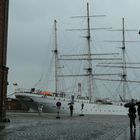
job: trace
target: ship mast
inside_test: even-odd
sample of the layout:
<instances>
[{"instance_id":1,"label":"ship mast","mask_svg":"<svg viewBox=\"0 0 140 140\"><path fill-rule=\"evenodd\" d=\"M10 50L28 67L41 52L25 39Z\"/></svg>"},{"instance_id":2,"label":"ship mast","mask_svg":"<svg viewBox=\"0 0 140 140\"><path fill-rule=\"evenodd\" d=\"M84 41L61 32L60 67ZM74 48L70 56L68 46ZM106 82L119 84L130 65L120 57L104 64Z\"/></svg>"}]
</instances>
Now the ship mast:
<instances>
[{"instance_id":1,"label":"ship mast","mask_svg":"<svg viewBox=\"0 0 140 140\"><path fill-rule=\"evenodd\" d=\"M127 77L126 64L125 51L125 47L126 49L125 44L125 29L124 22L124 18L122 18L122 34L123 38L122 45L122 57L123 63L123 67L122 80L124 81L123 84L123 100L125 100L126 92L127 81Z\"/></svg>"},{"instance_id":2,"label":"ship mast","mask_svg":"<svg viewBox=\"0 0 140 140\"><path fill-rule=\"evenodd\" d=\"M58 91L58 69L57 71L58 65L58 49L57 45L58 47L57 40L57 22L58 21L54 20L54 24L55 38L55 49L53 50L55 57L55 93L59 92Z\"/></svg>"},{"instance_id":3,"label":"ship mast","mask_svg":"<svg viewBox=\"0 0 140 140\"><path fill-rule=\"evenodd\" d=\"M90 44L91 40L90 29L90 25L89 10L89 5L87 2L87 37L86 35L88 46L88 66L87 71L89 80L89 84L87 85L89 85L88 89L89 97L89 102L92 102L93 98L92 100L92 91L93 79L92 81L93 77L92 74L93 76L92 71L92 63L91 59L92 61L91 56L91 42Z\"/></svg>"},{"instance_id":4,"label":"ship mast","mask_svg":"<svg viewBox=\"0 0 140 140\"><path fill-rule=\"evenodd\" d=\"M89 101L90 103L94 101L95 99L94 100L93 89L93 77L92 62L93 58L91 57L96 54L91 54L91 36L90 31L93 30L104 30L108 28L91 28L90 25L90 17L103 17L106 15L98 15L90 16L89 7L89 3L87 3L87 15L85 16L74 16L71 18L85 18L86 16L87 21L87 25L86 29L67 29L67 31L81 31L81 30L85 31L85 30L87 31L87 35L83 37L87 39L87 50L86 54L84 54L78 55L80 54L72 55L60 55L63 57L63 56L65 57L69 56L67 57L76 56L82 56L81 57L79 58L63 58L59 58L59 60L66 60L70 61L74 60L75 62L75 60L80 61L78 60L83 60L87 61L87 68L85 68L86 72L87 72L86 74L70 75L62 75L67 77L74 76L87 76L88 78L88 93ZM94 60L100 60L100 58L94 58ZM109 55L111 54L102 54L101 55ZM85 56L84 58L80 58L82 57L83 56ZM98 55L100 55L100 54L97 54ZM59 76L61 76L60 74Z\"/></svg>"},{"instance_id":5,"label":"ship mast","mask_svg":"<svg viewBox=\"0 0 140 140\"><path fill-rule=\"evenodd\" d=\"M125 38L125 32L128 31L138 31L135 29L125 29L124 20L124 18L122 18L122 29L118 29L110 30L111 31L121 31L122 33L122 39L121 41L119 40L120 41L108 40L104 42L121 42L122 44L122 48L121 46L122 52L122 62L112 63L108 62L110 63L105 63L110 65L96 65L102 67L122 68L122 73L118 75L121 75L121 80L109 79L98 79L96 80L100 80L115 81L122 82L122 96L120 96L121 100L124 101L126 100L126 95L127 95L129 90L128 83L128 82L139 83L140 83L140 81L128 80L127 77L127 68L136 69L140 69L140 67L131 66L127 66L127 64L136 64L138 63L134 63L130 62L130 63L126 61L126 42L132 42L130 43L140 42L138 41L126 41ZM113 64L121 64L119 65L111 65Z\"/></svg>"}]
</instances>

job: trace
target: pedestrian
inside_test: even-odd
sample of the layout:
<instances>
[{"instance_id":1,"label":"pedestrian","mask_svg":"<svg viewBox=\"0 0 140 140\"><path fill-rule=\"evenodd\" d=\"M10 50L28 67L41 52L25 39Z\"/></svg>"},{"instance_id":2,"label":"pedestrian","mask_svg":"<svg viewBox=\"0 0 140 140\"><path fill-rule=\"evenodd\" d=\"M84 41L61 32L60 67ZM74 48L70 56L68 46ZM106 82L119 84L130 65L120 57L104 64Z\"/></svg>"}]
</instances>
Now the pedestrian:
<instances>
[{"instance_id":1,"label":"pedestrian","mask_svg":"<svg viewBox=\"0 0 140 140\"><path fill-rule=\"evenodd\" d=\"M81 105L81 109L82 111L84 107L84 103L82 103Z\"/></svg>"},{"instance_id":2,"label":"pedestrian","mask_svg":"<svg viewBox=\"0 0 140 140\"><path fill-rule=\"evenodd\" d=\"M70 115L72 118L73 112L73 105L71 103L69 107L70 109Z\"/></svg>"},{"instance_id":3,"label":"pedestrian","mask_svg":"<svg viewBox=\"0 0 140 140\"><path fill-rule=\"evenodd\" d=\"M128 108L130 109L127 111L129 111L128 115L130 119L130 128L132 129L133 126L135 130L136 126L135 122L136 114L136 110L135 106L132 106Z\"/></svg>"},{"instance_id":4,"label":"pedestrian","mask_svg":"<svg viewBox=\"0 0 140 140\"><path fill-rule=\"evenodd\" d=\"M137 110L139 118L139 123L140 121L140 106L139 104Z\"/></svg>"},{"instance_id":5,"label":"pedestrian","mask_svg":"<svg viewBox=\"0 0 140 140\"><path fill-rule=\"evenodd\" d=\"M81 114L78 116L84 116L83 111L84 107L84 103L82 101L81 108Z\"/></svg>"}]
</instances>

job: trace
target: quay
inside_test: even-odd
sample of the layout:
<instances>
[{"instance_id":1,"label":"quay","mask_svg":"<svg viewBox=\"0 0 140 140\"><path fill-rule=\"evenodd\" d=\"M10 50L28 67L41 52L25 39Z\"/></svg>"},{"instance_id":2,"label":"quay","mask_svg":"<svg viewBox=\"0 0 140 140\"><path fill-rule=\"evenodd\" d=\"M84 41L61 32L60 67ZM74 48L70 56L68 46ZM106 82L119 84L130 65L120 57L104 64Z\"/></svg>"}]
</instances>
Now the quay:
<instances>
[{"instance_id":1,"label":"quay","mask_svg":"<svg viewBox=\"0 0 140 140\"><path fill-rule=\"evenodd\" d=\"M56 119L56 114L44 113L39 114L37 113L24 113L12 112L8 112L6 116L10 119L10 123L0 123L0 140L140 140L140 135L139 133L140 131L138 119L137 117L136 122L137 127L135 131L130 134L129 125L129 120L128 116L123 116L101 115L87 115L83 116L75 115L71 117L70 116L69 114L65 115L64 114L60 114L60 119Z\"/></svg>"}]
</instances>

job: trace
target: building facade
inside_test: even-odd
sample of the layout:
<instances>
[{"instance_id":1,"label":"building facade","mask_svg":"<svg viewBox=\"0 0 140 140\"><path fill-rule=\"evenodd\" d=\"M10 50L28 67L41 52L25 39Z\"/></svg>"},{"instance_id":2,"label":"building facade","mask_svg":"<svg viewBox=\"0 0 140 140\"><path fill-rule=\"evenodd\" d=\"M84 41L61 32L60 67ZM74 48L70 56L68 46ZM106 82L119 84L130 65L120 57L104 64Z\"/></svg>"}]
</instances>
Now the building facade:
<instances>
[{"instance_id":1,"label":"building facade","mask_svg":"<svg viewBox=\"0 0 140 140\"><path fill-rule=\"evenodd\" d=\"M29 110L29 108L25 105L21 103L21 102L16 99L10 98L6 98L6 110L9 111L22 112L28 112Z\"/></svg>"},{"instance_id":2,"label":"building facade","mask_svg":"<svg viewBox=\"0 0 140 140\"><path fill-rule=\"evenodd\" d=\"M6 65L7 51L7 41L8 25L8 12L9 0L0 0L0 121L4 121L2 120L6 119L6 104L7 88L7 81L8 69Z\"/></svg>"}]
</instances>

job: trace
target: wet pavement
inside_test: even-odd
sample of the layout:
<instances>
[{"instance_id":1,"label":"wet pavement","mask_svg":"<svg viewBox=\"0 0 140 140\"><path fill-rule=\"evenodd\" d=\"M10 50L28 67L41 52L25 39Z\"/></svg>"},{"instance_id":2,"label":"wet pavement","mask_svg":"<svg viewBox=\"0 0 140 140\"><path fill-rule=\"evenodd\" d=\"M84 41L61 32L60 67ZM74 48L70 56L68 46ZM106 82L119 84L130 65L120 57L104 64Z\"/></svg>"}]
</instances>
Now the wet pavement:
<instances>
[{"instance_id":1,"label":"wet pavement","mask_svg":"<svg viewBox=\"0 0 140 140\"><path fill-rule=\"evenodd\" d=\"M140 140L140 126L137 126L136 129L129 130L131 129L129 128L116 139L117 140Z\"/></svg>"},{"instance_id":2,"label":"wet pavement","mask_svg":"<svg viewBox=\"0 0 140 140\"><path fill-rule=\"evenodd\" d=\"M129 125L129 121L128 116L114 116L108 115L110 116L104 115L87 115L83 116L75 115L72 118L68 115L64 115L60 114L60 119L56 119L56 114L53 114L43 113L39 115L38 113L17 113L11 112L7 113L7 118L9 118L11 122L9 123L0 123L0 140L140 140L140 129L138 120L136 120L137 127L135 132L134 129L131 136L130 134Z\"/></svg>"}]
</instances>

